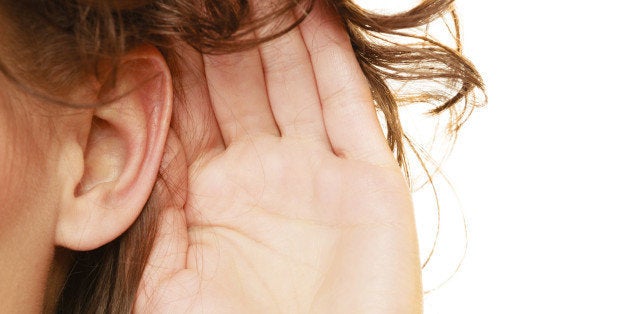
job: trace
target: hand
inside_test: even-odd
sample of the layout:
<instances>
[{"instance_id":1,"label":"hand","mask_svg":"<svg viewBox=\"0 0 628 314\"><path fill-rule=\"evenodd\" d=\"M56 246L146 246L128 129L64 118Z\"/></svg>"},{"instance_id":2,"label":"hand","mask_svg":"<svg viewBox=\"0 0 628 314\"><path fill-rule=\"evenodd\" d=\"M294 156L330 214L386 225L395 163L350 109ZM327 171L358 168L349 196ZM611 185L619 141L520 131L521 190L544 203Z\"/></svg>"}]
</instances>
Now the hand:
<instances>
[{"instance_id":1,"label":"hand","mask_svg":"<svg viewBox=\"0 0 628 314\"><path fill-rule=\"evenodd\" d=\"M416 313L421 311L422 293L417 241L411 200L407 185L379 126L368 85L355 58L346 33L331 10L318 1L313 12L300 27L258 49L226 56L203 56L209 99L223 140L216 140L186 169L173 169L187 174L187 194L182 198L165 197L160 201L168 208L162 211L156 244L144 274L136 306L136 312L186 313L191 312L226 313ZM174 160L182 156L172 155L165 158ZM162 181L157 188L165 191Z\"/></svg>"}]
</instances>

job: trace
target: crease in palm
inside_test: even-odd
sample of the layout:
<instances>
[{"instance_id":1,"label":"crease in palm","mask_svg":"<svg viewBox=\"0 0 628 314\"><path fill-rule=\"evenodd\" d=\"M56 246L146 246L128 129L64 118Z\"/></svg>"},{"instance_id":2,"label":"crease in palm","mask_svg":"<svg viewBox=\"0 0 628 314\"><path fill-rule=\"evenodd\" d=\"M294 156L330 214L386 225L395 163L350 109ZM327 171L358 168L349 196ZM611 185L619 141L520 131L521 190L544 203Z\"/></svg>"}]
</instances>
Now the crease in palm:
<instances>
[{"instance_id":1,"label":"crease in palm","mask_svg":"<svg viewBox=\"0 0 628 314\"><path fill-rule=\"evenodd\" d=\"M359 68L346 34L329 8L317 2L313 12L303 24L286 35L256 49L229 56L203 56L209 103L216 120L215 127L206 132L220 132L221 136L203 156L195 161L188 174L186 201L163 213L158 238L136 302L136 312L174 312L275 313L418 312L421 291L417 241L410 197L406 183L388 147L376 117L368 85Z\"/></svg>"}]
</instances>

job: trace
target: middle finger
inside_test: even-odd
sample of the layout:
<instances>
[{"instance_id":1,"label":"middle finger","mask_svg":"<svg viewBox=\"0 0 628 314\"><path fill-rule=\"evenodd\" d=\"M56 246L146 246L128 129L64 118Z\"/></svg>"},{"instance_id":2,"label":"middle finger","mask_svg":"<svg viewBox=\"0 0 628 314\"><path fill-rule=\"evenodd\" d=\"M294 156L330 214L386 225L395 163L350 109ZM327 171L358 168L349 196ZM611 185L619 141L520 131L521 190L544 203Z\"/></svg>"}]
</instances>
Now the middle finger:
<instances>
[{"instance_id":1,"label":"middle finger","mask_svg":"<svg viewBox=\"0 0 628 314\"><path fill-rule=\"evenodd\" d=\"M206 76L212 105L226 146L229 146L232 141L243 136L249 137L255 134L269 134L278 136L279 132L272 113L266 91L261 59L257 47L249 50L225 55L204 55Z\"/></svg>"},{"instance_id":2,"label":"middle finger","mask_svg":"<svg viewBox=\"0 0 628 314\"><path fill-rule=\"evenodd\" d=\"M308 52L298 27L295 27L286 34L276 39L260 45L260 53L264 70L268 95L276 122L283 136L292 136L318 140L328 144L314 73ZM295 15L291 12L273 20L274 22L265 29L271 29L275 31L286 28L296 21ZM265 1L255 1L257 5L272 3ZM263 29L257 32L260 38L263 34ZM259 11L265 8L255 8Z\"/></svg>"}]
</instances>

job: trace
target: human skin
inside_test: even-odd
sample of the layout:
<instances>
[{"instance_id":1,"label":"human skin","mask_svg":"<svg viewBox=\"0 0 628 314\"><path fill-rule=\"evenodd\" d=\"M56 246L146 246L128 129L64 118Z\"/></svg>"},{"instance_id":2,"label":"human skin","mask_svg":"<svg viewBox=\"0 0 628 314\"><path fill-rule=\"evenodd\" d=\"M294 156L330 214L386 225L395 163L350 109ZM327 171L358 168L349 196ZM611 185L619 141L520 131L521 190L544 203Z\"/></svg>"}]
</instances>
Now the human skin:
<instances>
[{"instance_id":1,"label":"human skin","mask_svg":"<svg viewBox=\"0 0 628 314\"><path fill-rule=\"evenodd\" d=\"M112 95L127 91L133 86L137 87L123 97L94 108L71 108L51 104L18 88L0 74L0 210L0 295L3 301L2 313L39 313L52 310L70 265L68 250L91 250L115 239L133 223L141 211L153 188L162 158L170 121L172 104L172 85L165 61L156 48L141 47L124 56L118 78L119 88L112 90ZM93 101L93 88L77 88L69 101Z\"/></svg>"},{"instance_id":2,"label":"human skin","mask_svg":"<svg viewBox=\"0 0 628 314\"><path fill-rule=\"evenodd\" d=\"M139 289L134 310L139 313L219 312L226 313L272 312L373 313L421 313L422 293L417 239L410 195L405 181L379 126L367 81L361 73L347 37L333 14L318 1L313 12L298 29L255 50L224 56L202 56L188 49L182 52L192 65L205 69L203 77L195 77L193 71L184 73L185 104L172 99L172 82L162 57L151 47L140 47L123 58L121 68L133 68L120 74L121 87L140 86L126 97L98 108L75 111L58 108L44 109L48 105L18 91L2 93L0 136L0 205L0 290L7 312L41 312L45 293L61 286L66 262L55 258L55 249L90 250L114 239L134 221L156 182L155 202L162 207L158 236ZM4 91L12 85L0 77ZM17 107L15 98L30 106ZM95 118L107 123L94 125ZM146 84L145 77L155 77Z\"/></svg>"},{"instance_id":3,"label":"human skin","mask_svg":"<svg viewBox=\"0 0 628 314\"><path fill-rule=\"evenodd\" d=\"M33 312L37 310L42 299L49 267L51 263L54 249L54 226L48 222L55 219L55 214L46 200L59 190L55 188L53 178L42 175L49 172L54 163L47 160L43 154L31 154L39 150L54 152L51 146L45 144L45 137L40 135L44 128L35 129L35 124L44 125L47 121L35 116L27 119L21 108L10 109L6 106L9 96L5 88L0 93L0 279L0 292L6 306L2 311L17 312L13 305L18 305L26 312ZM0 84L6 87L7 82L0 76Z\"/></svg>"},{"instance_id":4,"label":"human skin","mask_svg":"<svg viewBox=\"0 0 628 314\"><path fill-rule=\"evenodd\" d=\"M254 50L226 56L197 56L196 62L203 62L207 84L207 96L217 123L207 123L209 133L223 135L209 141L203 153L192 163L186 176L181 175L183 159L176 151L185 145L172 145L167 153L174 175L165 178L171 182L188 182L189 191L183 196L175 191L174 198L163 189L160 202L169 209L162 212L159 236L143 279L135 308L137 312L288 313L416 313L422 312L422 292L417 240L411 200L407 185L379 126L367 82L360 70L346 34L330 11L318 1L313 12L300 27L281 38Z\"/></svg>"}]
</instances>

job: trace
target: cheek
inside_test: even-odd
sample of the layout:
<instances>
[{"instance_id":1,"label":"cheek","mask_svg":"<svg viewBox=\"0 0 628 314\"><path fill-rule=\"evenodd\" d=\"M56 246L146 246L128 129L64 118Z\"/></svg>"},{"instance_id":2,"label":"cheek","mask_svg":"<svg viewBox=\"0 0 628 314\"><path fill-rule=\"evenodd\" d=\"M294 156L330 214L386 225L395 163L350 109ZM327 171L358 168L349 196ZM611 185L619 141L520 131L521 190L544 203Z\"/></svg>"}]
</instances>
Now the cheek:
<instances>
[{"instance_id":1,"label":"cheek","mask_svg":"<svg viewBox=\"0 0 628 314\"><path fill-rule=\"evenodd\" d=\"M48 267L54 252L54 236L56 220L54 208L58 208L51 197L55 192L51 187L50 175L45 170L45 156L37 143L32 140L39 135L37 130L41 125L26 123L24 119L16 119L12 111L0 103L0 278L9 278L13 295L25 293L18 287L28 287L33 294L36 289L30 289L29 285L34 285L45 281ZM0 290L4 290L7 285L0 282Z\"/></svg>"},{"instance_id":2,"label":"cheek","mask_svg":"<svg viewBox=\"0 0 628 314\"><path fill-rule=\"evenodd\" d=\"M15 127L12 111L8 106L7 100L0 90L0 200L1 204L5 205L5 195L8 191L6 189L10 186L7 180L11 177L13 158L15 155L15 147L12 142L13 142L16 135L14 131ZM1 210L6 206L0 206ZM0 84L0 88L5 87Z\"/></svg>"},{"instance_id":3,"label":"cheek","mask_svg":"<svg viewBox=\"0 0 628 314\"><path fill-rule=\"evenodd\" d=\"M27 220L34 222L33 218L37 219L43 214L45 209L40 206L42 199L47 197L45 191L49 180L45 166L45 156L36 141L38 128L32 127L30 122L24 119L17 118L15 112L7 107L6 102L0 104L0 234L15 226L22 225ZM0 102L4 101L1 97Z\"/></svg>"},{"instance_id":4,"label":"cheek","mask_svg":"<svg viewBox=\"0 0 628 314\"><path fill-rule=\"evenodd\" d=\"M21 196L25 188L24 172L26 168L27 163L25 159L25 154L21 149L23 145L19 145L15 121L7 110L5 102L0 109L0 228L4 229L15 223L15 220L21 215L21 211L23 200Z\"/></svg>"},{"instance_id":5,"label":"cheek","mask_svg":"<svg viewBox=\"0 0 628 314\"><path fill-rule=\"evenodd\" d=\"M16 203L20 201L15 197L19 194L20 184L18 178L19 171L24 168L17 161L20 154L16 151L17 147L14 142L15 137L13 121L9 119L6 110L5 104L0 104L3 107L0 107L0 230L4 230L8 226L13 225L19 214L16 210Z\"/></svg>"}]
</instances>

